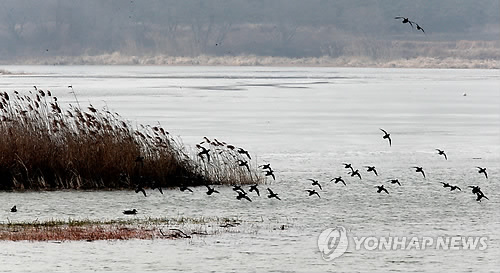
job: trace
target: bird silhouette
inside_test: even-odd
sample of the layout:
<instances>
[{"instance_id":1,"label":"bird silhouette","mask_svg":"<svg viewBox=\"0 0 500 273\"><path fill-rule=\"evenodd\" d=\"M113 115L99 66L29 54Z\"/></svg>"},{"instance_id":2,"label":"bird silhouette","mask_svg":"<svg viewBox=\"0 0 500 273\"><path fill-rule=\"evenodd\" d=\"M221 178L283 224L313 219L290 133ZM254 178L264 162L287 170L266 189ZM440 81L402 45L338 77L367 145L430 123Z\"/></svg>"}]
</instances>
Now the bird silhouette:
<instances>
[{"instance_id":1,"label":"bird silhouette","mask_svg":"<svg viewBox=\"0 0 500 273\"><path fill-rule=\"evenodd\" d=\"M212 195L214 193L220 193L216 190L214 189L216 188L210 188L210 186L208 185L204 185L207 187L207 191L206 194L208 195Z\"/></svg>"},{"instance_id":2,"label":"bird silhouette","mask_svg":"<svg viewBox=\"0 0 500 273\"><path fill-rule=\"evenodd\" d=\"M268 197L269 198L277 198L275 199L281 200L278 196L278 194L273 192L270 188L267 188L268 192L269 192Z\"/></svg>"},{"instance_id":3,"label":"bird silhouette","mask_svg":"<svg viewBox=\"0 0 500 273\"><path fill-rule=\"evenodd\" d=\"M265 176L272 176L273 180L275 180L275 178L274 171L270 170L268 170L267 172L266 170Z\"/></svg>"},{"instance_id":4,"label":"bird silhouette","mask_svg":"<svg viewBox=\"0 0 500 273\"><path fill-rule=\"evenodd\" d=\"M441 182L442 183L444 188L449 187L451 188L451 185L449 183Z\"/></svg>"},{"instance_id":5,"label":"bird silhouette","mask_svg":"<svg viewBox=\"0 0 500 273\"><path fill-rule=\"evenodd\" d=\"M367 172L374 172L375 175L378 176L378 174L375 168L375 166L363 166L367 168Z\"/></svg>"},{"instance_id":6,"label":"bird silhouette","mask_svg":"<svg viewBox=\"0 0 500 273\"><path fill-rule=\"evenodd\" d=\"M354 170L348 174L352 175L350 176L353 177L356 175L360 178L358 179L362 179L358 169Z\"/></svg>"},{"instance_id":7,"label":"bird silhouette","mask_svg":"<svg viewBox=\"0 0 500 273\"><path fill-rule=\"evenodd\" d=\"M271 163L265 164L258 166L265 170L266 169L270 170L271 172L272 170L271 166L270 168L270 164Z\"/></svg>"},{"instance_id":8,"label":"bird silhouette","mask_svg":"<svg viewBox=\"0 0 500 273\"><path fill-rule=\"evenodd\" d=\"M157 189L158 189L161 194L163 195L163 192L161 187L160 184L155 181L153 181L152 184L151 188L152 190Z\"/></svg>"},{"instance_id":9,"label":"bird silhouette","mask_svg":"<svg viewBox=\"0 0 500 273\"><path fill-rule=\"evenodd\" d=\"M247 161L239 160L237 162L239 166L244 167L246 167L249 172L250 172L250 169Z\"/></svg>"},{"instance_id":10,"label":"bird silhouette","mask_svg":"<svg viewBox=\"0 0 500 273\"><path fill-rule=\"evenodd\" d=\"M488 200L489 200L489 198L485 196L482 192L480 192L476 193L477 196L476 201L482 202L481 201L481 199L484 198Z\"/></svg>"},{"instance_id":11,"label":"bird silhouette","mask_svg":"<svg viewBox=\"0 0 500 273\"><path fill-rule=\"evenodd\" d=\"M17 212L17 208L15 204L11 209L10 211L13 212Z\"/></svg>"},{"instance_id":12,"label":"bird silhouette","mask_svg":"<svg viewBox=\"0 0 500 273\"><path fill-rule=\"evenodd\" d=\"M146 192L142 186L141 185L137 185L139 186L135 189L135 193L137 193L142 192L145 198L146 196L147 198Z\"/></svg>"},{"instance_id":13,"label":"bird silhouette","mask_svg":"<svg viewBox=\"0 0 500 273\"><path fill-rule=\"evenodd\" d=\"M251 157L248 151L243 149L244 148L238 148L237 152L241 154L242 154L246 155L250 160L251 158Z\"/></svg>"},{"instance_id":14,"label":"bird silhouette","mask_svg":"<svg viewBox=\"0 0 500 273\"><path fill-rule=\"evenodd\" d=\"M435 150L437 150L439 155L443 155L447 161L447 156L443 150L437 149Z\"/></svg>"},{"instance_id":15,"label":"bird silhouette","mask_svg":"<svg viewBox=\"0 0 500 273\"><path fill-rule=\"evenodd\" d=\"M390 137L390 134L385 131L384 129L380 128L380 129L384 134L383 139L388 139L390 146L392 146L392 141Z\"/></svg>"},{"instance_id":16,"label":"bird silhouette","mask_svg":"<svg viewBox=\"0 0 500 273\"><path fill-rule=\"evenodd\" d=\"M416 167L412 167L416 169L415 172L419 172L422 173L423 177L425 178L426 177L424 172L423 167L419 167L415 166Z\"/></svg>"},{"instance_id":17,"label":"bird silhouette","mask_svg":"<svg viewBox=\"0 0 500 273\"><path fill-rule=\"evenodd\" d=\"M388 194L390 193L387 191L388 190L384 188L384 185L379 185L381 186L376 186L374 187L378 188L377 193L382 193L380 192L384 191Z\"/></svg>"},{"instance_id":18,"label":"bird silhouette","mask_svg":"<svg viewBox=\"0 0 500 273\"><path fill-rule=\"evenodd\" d=\"M309 192L309 196L316 195L320 198L321 198L318 192L315 192L317 191L313 189L313 190L308 189L308 190L305 191Z\"/></svg>"},{"instance_id":19,"label":"bird silhouette","mask_svg":"<svg viewBox=\"0 0 500 273\"><path fill-rule=\"evenodd\" d=\"M344 168L348 169L346 168L350 168L352 172L353 170L354 172L354 170L351 163L343 163L344 167Z\"/></svg>"},{"instance_id":20,"label":"bird silhouette","mask_svg":"<svg viewBox=\"0 0 500 273\"><path fill-rule=\"evenodd\" d=\"M402 22L403 24L407 23L413 28L412 20L411 22L407 17L398 16L393 19L403 19Z\"/></svg>"},{"instance_id":21,"label":"bird silhouette","mask_svg":"<svg viewBox=\"0 0 500 273\"><path fill-rule=\"evenodd\" d=\"M184 191L188 190L186 191L192 192L194 191L186 186L183 185L179 187L180 191L184 192Z\"/></svg>"},{"instance_id":22,"label":"bird silhouette","mask_svg":"<svg viewBox=\"0 0 500 273\"><path fill-rule=\"evenodd\" d=\"M486 173L486 168L478 167L477 166L478 170L479 168L478 173L483 173L485 175L486 179L488 178L487 171Z\"/></svg>"},{"instance_id":23,"label":"bird silhouette","mask_svg":"<svg viewBox=\"0 0 500 273\"><path fill-rule=\"evenodd\" d=\"M420 25L415 22L411 22L414 23L416 25L416 29L419 30L420 30L424 33L425 33L424 29L421 27L420 26Z\"/></svg>"},{"instance_id":24,"label":"bird silhouette","mask_svg":"<svg viewBox=\"0 0 500 273\"><path fill-rule=\"evenodd\" d=\"M472 193L475 194L480 193L482 194L481 190L479 186L469 186L469 188L472 188Z\"/></svg>"},{"instance_id":25,"label":"bird silhouette","mask_svg":"<svg viewBox=\"0 0 500 273\"><path fill-rule=\"evenodd\" d=\"M240 191L245 194L246 194L245 190L242 188L240 187L242 186L237 185L233 185L233 190L236 191Z\"/></svg>"},{"instance_id":26,"label":"bird silhouette","mask_svg":"<svg viewBox=\"0 0 500 273\"><path fill-rule=\"evenodd\" d=\"M322 186L320 185L318 180L311 179L307 179L311 181L312 181L312 185L314 186L318 186L320 189L321 190L322 190Z\"/></svg>"},{"instance_id":27,"label":"bird silhouette","mask_svg":"<svg viewBox=\"0 0 500 273\"><path fill-rule=\"evenodd\" d=\"M247 196L248 195L244 192L238 191L237 190L238 196L235 197L239 200L244 199L245 199L251 202L253 201Z\"/></svg>"},{"instance_id":28,"label":"bird silhouette","mask_svg":"<svg viewBox=\"0 0 500 273\"><path fill-rule=\"evenodd\" d=\"M454 185L450 185L450 191L453 191L459 189L457 190L461 191L461 188L458 186Z\"/></svg>"},{"instance_id":29,"label":"bird silhouette","mask_svg":"<svg viewBox=\"0 0 500 273\"><path fill-rule=\"evenodd\" d=\"M388 181L391 182L393 184L399 184L397 185L401 186L401 184L399 180L397 179L392 179Z\"/></svg>"},{"instance_id":30,"label":"bird silhouette","mask_svg":"<svg viewBox=\"0 0 500 273\"><path fill-rule=\"evenodd\" d=\"M259 197L260 195L260 193L258 188L257 187L258 185L256 184L251 186L250 187L249 192L253 192L254 191L256 192Z\"/></svg>"},{"instance_id":31,"label":"bird silhouette","mask_svg":"<svg viewBox=\"0 0 500 273\"><path fill-rule=\"evenodd\" d=\"M342 182L344 185L345 187L346 185L346 184L344 180L343 180L341 176L334 178L330 180L330 182L334 180L336 181L334 183Z\"/></svg>"},{"instance_id":32,"label":"bird silhouette","mask_svg":"<svg viewBox=\"0 0 500 273\"><path fill-rule=\"evenodd\" d=\"M203 155L206 155L207 159L207 162L210 162L210 157L209 153L210 149L206 149L206 148L202 146L197 144L196 147L201 150L198 154L198 157L199 155L202 159L204 158Z\"/></svg>"},{"instance_id":33,"label":"bird silhouette","mask_svg":"<svg viewBox=\"0 0 500 273\"><path fill-rule=\"evenodd\" d=\"M137 214L137 210L135 209L131 210L125 210L124 209L123 214L130 215Z\"/></svg>"}]
</instances>

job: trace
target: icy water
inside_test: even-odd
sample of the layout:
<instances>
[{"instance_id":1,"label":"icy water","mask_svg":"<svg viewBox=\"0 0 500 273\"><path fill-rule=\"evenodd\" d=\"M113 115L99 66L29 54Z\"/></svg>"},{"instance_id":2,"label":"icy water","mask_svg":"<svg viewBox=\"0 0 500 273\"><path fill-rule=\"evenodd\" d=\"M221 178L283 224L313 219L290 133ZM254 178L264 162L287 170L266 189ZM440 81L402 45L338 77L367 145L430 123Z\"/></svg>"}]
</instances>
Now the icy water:
<instances>
[{"instance_id":1,"label":"icy water","mask_svg":"<svg viewBox=\"0 0 500 273\"><path fill-rule=\"evenodd\" d=\"M195 236L190 239L75 242L0 242L0 271L322 271L499 271L500 264L500 72L495 70L353 69L337 68L191 67L79 66L5 66L0 68L25 74L0 75L0 91L33 91L33 85L50 90L65 104L76 103L67 86L72 85L82 105L106 106L136 124L160 124L190 147L207 136L250 150L253 164L271 163L277 178L260 187L263 193L268 186L280 195L282 201L255 196L252 203L238 201L230 187L220 187L220 195L207 196L204 188L194 188L192 195L169 189L162 195L153 191L147 198L129 191L87 192L83 191L0 193L0 222L12 222L57 219L126 219L121 210L135 208L140 212L136 217L219 217L238 218L243 224L209 236ZM375 239L392 236L441 238L482 236L487 247L470 250L457 247L448 250L431 245L424 249L416 248L389 250L384 248L371 250L370 244L357 250L353 237L371 236ZM349 245L346 253L332 261L323 260L317 241L323 229L345 227ZM310 178L319 180L323 187L319 192L321 198L307 196L305 189L312 189ZM468 185L479 185L489 200L477 202ZM349 176L343 165L346 161L359 170L363 180ZM390 131L393 143L390 148L379 127ZM451 192L439 182L460 186L462 191ZM390 194L377 193L374 185L384 184ZM366 165L375 165L380 176L366 172ZM338 176L345 178L347 186L328 181ZM476 166L487 167L488 179L477 172ZM423 166L427 178L414 171L413 166ZM445 150L448 160L437 154L436 147ZM397 177L403 186L386 182ZM18 213L8 212L14 203L18 206Z\"/></svg>"}]
</instances>

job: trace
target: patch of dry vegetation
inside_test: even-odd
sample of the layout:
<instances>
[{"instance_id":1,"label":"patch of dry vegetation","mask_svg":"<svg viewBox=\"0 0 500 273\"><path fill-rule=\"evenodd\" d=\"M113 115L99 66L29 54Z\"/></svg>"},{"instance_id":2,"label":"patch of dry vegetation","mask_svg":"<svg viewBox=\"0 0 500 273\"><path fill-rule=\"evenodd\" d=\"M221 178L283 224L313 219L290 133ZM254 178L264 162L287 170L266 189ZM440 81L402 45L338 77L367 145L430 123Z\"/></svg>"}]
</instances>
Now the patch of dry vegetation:
<instances>
[{"instance_id":1,"label":"patch of dry vegetation","mask_svg":"<svg viewBox=\"0 0 500 273\"><path fill-rule=\"evenodd\" d=\"M0 93L0 190L23 189L98 189L107 188L116 189L159 186L166 187L212 184L245 184L261 182L262 176L254 169L250 171L238 166L237 159L242 157L237 151L220 142L212 142L206 143L210 149L211 160L209 162L197 154L191 155L186 153L185 148L179 140L173 137L161 126L141 126L137 130L117 114L105 109L99 110L90 105L86 108L71 106L67 110L61 109L56 97L49 91L39 89L24 95L16 91L12 94Z\"/></svg>"}]
</instances>

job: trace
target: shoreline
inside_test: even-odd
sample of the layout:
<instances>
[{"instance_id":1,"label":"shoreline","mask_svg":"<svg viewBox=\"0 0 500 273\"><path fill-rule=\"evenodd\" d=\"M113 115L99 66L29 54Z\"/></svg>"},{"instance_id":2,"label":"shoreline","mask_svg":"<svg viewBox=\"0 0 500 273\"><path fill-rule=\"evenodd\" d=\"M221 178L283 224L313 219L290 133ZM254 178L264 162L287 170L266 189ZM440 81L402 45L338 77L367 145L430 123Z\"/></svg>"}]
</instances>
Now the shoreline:
<instances>
[{"instance_id":1,"label":"shoreline","mask_svg":"<svg viewBox=\"0 0 500 273\"><path fill-rule=\"evenodd\" d=\"M263 56L247 55L243 56L214 56L204 55L193 57L181 57L161 55L147 55L143 56L125 55L118 52L109 54L77 56L59 56L39 58L26 58L13 61L0 60L0 65L118 65L161 66L251 66L274 67L338 67L393 68L412 68L435 69L500 69L500 60L493 59L472 59L452 57L441 58L427 57L419 57L408 59L398 59L376 60L366 57L342 57L334 58L326 56L320 57L292 58L285 57ZM0 70L0 75L8 75L10 71L4 71Z\"/></svg>"}]
</instances>

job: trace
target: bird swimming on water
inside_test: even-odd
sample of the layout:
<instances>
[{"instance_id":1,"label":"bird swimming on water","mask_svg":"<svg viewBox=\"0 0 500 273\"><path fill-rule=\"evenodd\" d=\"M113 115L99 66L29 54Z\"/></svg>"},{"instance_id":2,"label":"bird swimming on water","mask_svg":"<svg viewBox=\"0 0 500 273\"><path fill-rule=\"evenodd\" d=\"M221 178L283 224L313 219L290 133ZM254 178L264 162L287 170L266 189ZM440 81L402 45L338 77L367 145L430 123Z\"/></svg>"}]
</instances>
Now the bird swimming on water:
<instances>
[{"instance_id":1,"label":"bird swimming on water","mask_svg":"<svg viewBox=\"0 0 500 273\"><path fill-rule=\"evenodd\" d=\"M443 155L446 160L447 160L447 156L443 150L437 149L436 148L436 152L437 150L439 155Z\"/></svg>"},{"instance_id":2,"label":"bird swimming on water","mask_svg":"<svg viewBox=\"0 0 500 273\"><path fill-rule=\"evenodd\" d=\"M17 208L15 204L11 209L10 211L13 212L17 212Z\"/></svg>"},{"instance_id":3,"label":"bird swimming on water","mask_svg":"<svg viewBox=\"0 0 500 273\"><path fill-rule=\"evenodd\" d=\"M321 198L318 192L315 192L317 191L313 189L313 190L308 189L308 190L305 191L309 192L309 196L316 195L320 198Z\"/></svg>"},{"instance_id":4,"label":"bird swimming on water","mask_svg":"<svg viewBox=\"0 0 500 273\"><path fill-rule=\"evenodd\" d=\"M383 139L388 139L390 146L392 146L392 141L390 137L390 134L385 131L384 129L380 128L380 129L384 134Z\"/></svg>"},{"instance_id":5,"label":"bird swimming on water","mask_svg":"<svg viewBox=\"0 0 500 273\"><path fill-rule=\"evenodd\" d=\"M123 213L124 214L128 215L137 214L137 210L135 209L131 210L124 210Z\"/></svg>"}]
</instances>

